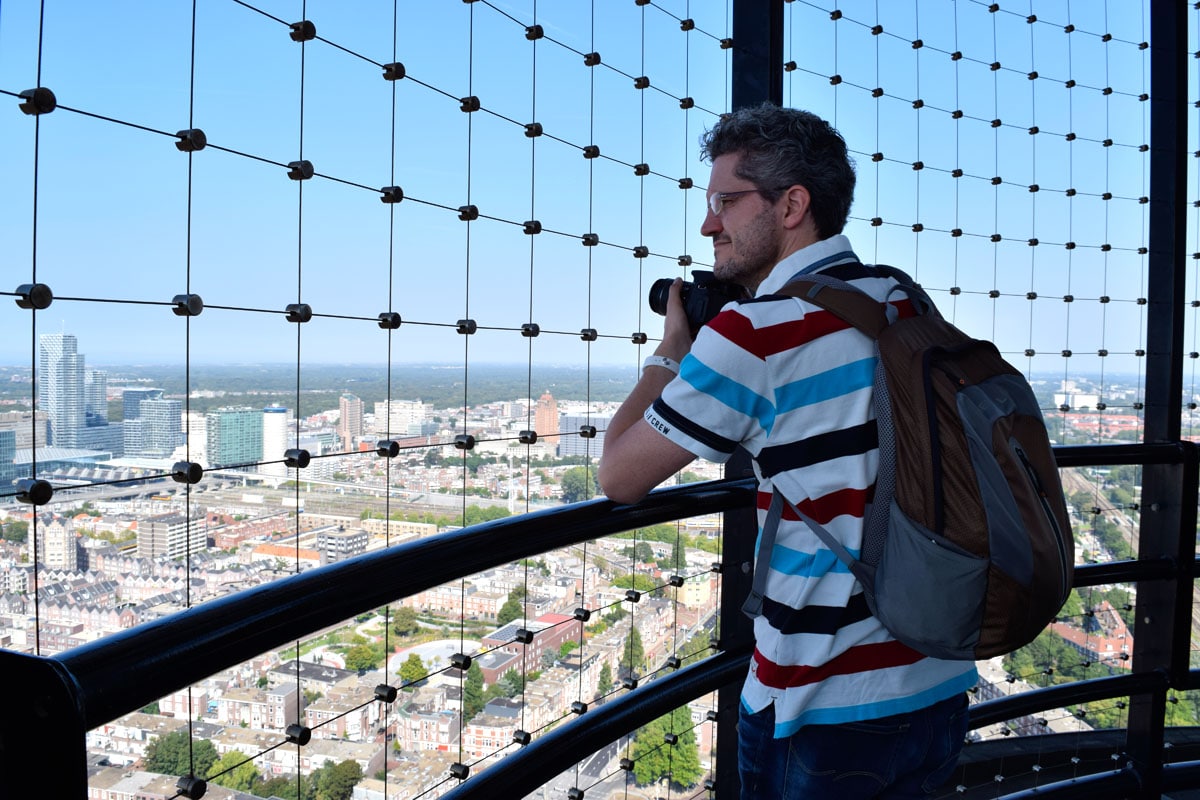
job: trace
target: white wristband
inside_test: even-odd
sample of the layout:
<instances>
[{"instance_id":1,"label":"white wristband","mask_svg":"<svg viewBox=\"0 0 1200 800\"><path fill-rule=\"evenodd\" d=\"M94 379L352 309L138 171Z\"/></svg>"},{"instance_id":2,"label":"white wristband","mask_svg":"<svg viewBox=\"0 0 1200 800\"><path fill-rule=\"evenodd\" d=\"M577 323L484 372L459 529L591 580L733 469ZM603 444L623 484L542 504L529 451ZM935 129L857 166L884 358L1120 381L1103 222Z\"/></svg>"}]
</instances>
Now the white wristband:
<instances>
[{"instance_id":1,"label":"white wristband","mask_svg":"<svg viewBox=\"0 0 1200 800\"><path fill-rule=\"evenodd\" d=\"M669 357L658 355L650 355L643 361L643 369L647 367L654 366L662 367L670 371L675 375L679 375L680 367L679 363Z\"/></svg>"}]
</instances>

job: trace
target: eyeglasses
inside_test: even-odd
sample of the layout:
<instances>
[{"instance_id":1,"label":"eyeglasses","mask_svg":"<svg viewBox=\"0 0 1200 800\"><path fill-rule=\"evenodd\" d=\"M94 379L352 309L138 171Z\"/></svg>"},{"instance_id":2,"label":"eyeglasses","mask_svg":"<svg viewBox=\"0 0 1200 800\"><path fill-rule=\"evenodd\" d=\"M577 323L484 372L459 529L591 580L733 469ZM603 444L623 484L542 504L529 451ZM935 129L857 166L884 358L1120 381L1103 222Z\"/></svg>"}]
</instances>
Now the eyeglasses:
<instances>
[{"instance_id":1,"label":"eyeglasses","mask_svg":"<svg viewBox=\"0 0 1200 800\"><path fill-rule=\"evenodd\" d=\"M719 216L722 212L727 202L743 195L762 191L758 189L750 189L731 192L718 192L713 194L708 197L708 206L714 216Z\"/></svg>"}]
</instances>

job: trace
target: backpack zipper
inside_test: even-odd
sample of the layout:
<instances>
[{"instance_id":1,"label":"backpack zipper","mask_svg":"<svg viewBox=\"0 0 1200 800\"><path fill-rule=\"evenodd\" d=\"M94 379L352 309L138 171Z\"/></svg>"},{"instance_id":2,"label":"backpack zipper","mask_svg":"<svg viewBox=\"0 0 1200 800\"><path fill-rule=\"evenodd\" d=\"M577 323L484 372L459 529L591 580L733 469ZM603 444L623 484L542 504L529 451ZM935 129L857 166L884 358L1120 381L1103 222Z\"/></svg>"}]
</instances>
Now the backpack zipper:
<instances>
[{"instance_id":1,"label":"backpack zipper","mask_svg":"<svg viewBox=\"0 0 1200 800\"><path fill-rule=\"evenodd\" d=\"M1064 593L1061 600L1064 603L1071 590L1067 580L1066 560L1067 556L1063 538L1063 533L1047 499L1040 480L1032 464L1020 445L1014 442L1010 445L1017 455L1027 474L1038 497L1044 513L1055 535L1055 543L1059 551L1059 560L1061 583Z\"/></svg>"}]
</instances>

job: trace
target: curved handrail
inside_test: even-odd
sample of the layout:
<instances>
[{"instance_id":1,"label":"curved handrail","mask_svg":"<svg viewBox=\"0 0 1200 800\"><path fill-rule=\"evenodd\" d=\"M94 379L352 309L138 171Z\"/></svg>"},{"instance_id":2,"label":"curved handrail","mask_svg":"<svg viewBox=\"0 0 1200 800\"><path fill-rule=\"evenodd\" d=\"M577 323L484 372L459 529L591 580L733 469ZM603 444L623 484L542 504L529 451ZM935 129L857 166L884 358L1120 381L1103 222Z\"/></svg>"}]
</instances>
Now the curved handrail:
<instances>
[{"instance_id":1,"label":"curved handrail","mask_svg":"<svg viewBox=\"0 0 1200 800\"><path fill-rule=\"evenodd\" d=\"M488 522L365 554L205 603L51 657L71 686L88 728L98 726L237 663L368 610L482 570L572 544L639 527L726 510L753 502L756 487L753 478L736 478L657 489L636 505L623 505L604 498ZM1181 459L1179 446L1168 445L1065 447L1054 451L1062 467L1096 463L1169 463ZM1147 563L1130 562L1129 569L1145 570ZM1106 565L1104 580L1113 579L1112 566Z\"/></svg>"},{"instance_id":2,"label":"curved handrail","mask_svg":"<svg viewBox=\"0 0 1200 800\"><path fill-rule=\"evenodd\" d=\"M754 479L739 478L658 489L637 505L621 505L605 498L488 522L375 551L211 601L70 650L50 658L71 687L87 729L96 727L231 666L366 611L467 575L564 546L639 527L721 511L754 501Z\"/></svg>"}]
</instances>

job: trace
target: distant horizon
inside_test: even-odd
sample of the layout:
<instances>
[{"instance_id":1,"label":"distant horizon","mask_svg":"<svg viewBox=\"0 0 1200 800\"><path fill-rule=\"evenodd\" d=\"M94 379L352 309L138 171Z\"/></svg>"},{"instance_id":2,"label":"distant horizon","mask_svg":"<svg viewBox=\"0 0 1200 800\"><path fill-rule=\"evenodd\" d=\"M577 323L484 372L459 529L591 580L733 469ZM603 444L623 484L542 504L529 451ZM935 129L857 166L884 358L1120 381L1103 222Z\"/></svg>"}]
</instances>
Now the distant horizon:
<instances>
[{"instance_id":1,"label":"distant horizon","mask_svg":"<svg viewBox=\"0 0 1200 800\"><path fill-rule=\"evenodd\" d=\"M539 361L534 364L537 370L566 370L584 372L591 370L625 369L635 365L633 360L627 363L611 362L583 364L571 362L556 363ZM211 368L216 367L233 369L270 368L295 368L295 362L285 361L192 361L190 365ZM183 362L158 361L94 363L88 362L88 369L179 368ZM368 369L386 369L389 365L376 362L330 361L309 361L300 363L301 370L306 367ZM390 367L394 369L462 369L465 365L461 362L427 361L393 362ZM473 369L528 369L530 365L525 361L470 361L469 366ZM1100 371L1075 373L1068 377L1059 372L1035 371L1030 375L1039 379L1077 380L1081 377L1099 376ZM1144 373L1136 373L1104 370L1105 378L1145 378ZM31 364L0 361L0 370L31 370ZM1019 364L1009 358L1009 362L1019 369Z\"/></svg>"}]
</instances>

